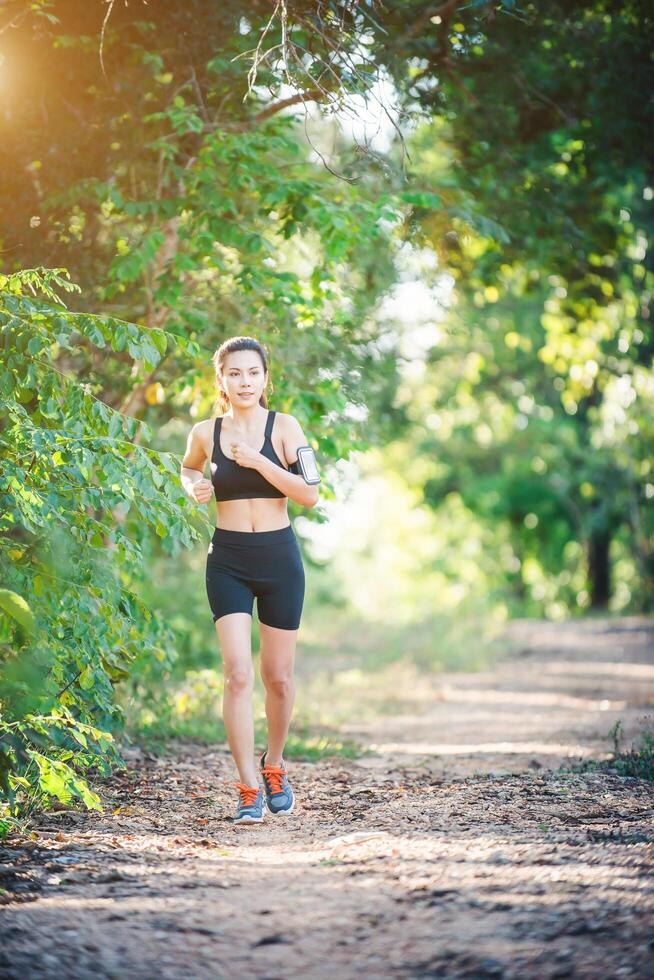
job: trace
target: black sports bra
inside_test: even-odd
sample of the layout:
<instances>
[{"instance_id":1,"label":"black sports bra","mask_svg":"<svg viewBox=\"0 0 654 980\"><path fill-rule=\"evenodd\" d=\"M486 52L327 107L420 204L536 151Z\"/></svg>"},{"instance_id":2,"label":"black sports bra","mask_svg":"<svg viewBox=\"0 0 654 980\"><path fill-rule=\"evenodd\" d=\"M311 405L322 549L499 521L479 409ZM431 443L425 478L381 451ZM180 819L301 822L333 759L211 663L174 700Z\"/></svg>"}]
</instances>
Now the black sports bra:
<instances>
[{"instance_id":1,"label":"black sports bra","mask_svg":"<svg viewBox=\"0 0 654 980\"><path fill-rule=\"evenodd\" d=\"M213 484L217 501L257 498L279 498L287 496L264 478L260 472L250 467L241 466L223 453L220 442L220 438L223 416L218 416L215 421L214 427L213 448L210 467L212 484ZM288 471L277 455L272 444L271 436L276 412L271 410L268 414L265 429L264 445L259 451L266 457Z\"/></svg>"}]
</instances>

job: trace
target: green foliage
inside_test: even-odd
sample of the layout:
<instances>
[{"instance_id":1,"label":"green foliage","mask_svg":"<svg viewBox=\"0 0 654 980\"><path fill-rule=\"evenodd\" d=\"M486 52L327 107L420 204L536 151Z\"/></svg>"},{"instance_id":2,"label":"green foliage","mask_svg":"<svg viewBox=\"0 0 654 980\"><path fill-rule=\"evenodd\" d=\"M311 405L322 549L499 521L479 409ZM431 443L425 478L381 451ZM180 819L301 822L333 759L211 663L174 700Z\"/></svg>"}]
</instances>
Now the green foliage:
<instances>
[{"instance_id":1,"label":"green foliage","mask_svg":"<svg viewBox=\"0 0 654 980\"><path fill-rule=\"evenodd\" d=\"M114 318L69 312L57 292L74 288L63 270L36 269L12 274L0 278L0 379L2 383L3 424L0 434L4 467L0 489L0 552L5 587L0 592L0 776L4 798L2 820L5 828L40 801L51 796L68 803L73 793L88 806L98 806L98 799L81 774L119 760L110 730L121 723L121 713L114 700L114 688L136 662L170 663L174 654L172 633L138 597L133 588L143 571L146 536L156 532L169 554L199 539L197 528L188 522L186 499L178 481L178 464L171 455L137 444L151 435L148 427L97 400L91 388L61 366L81 348L117 350L126 338L134 357L157 362L165 340L187 356L196 354L197 345L165 333L153 340L146 330Z\"/></svg>"},{"instance_id":2,"label":"green foliage","mask_svg":"<svg viewBox=\"0 0 654 980\"><path fill-rule=\"evenodd\" d=\"M558 616L588 607L648 610L654 600L653 498L654 388L651 296L654 285L651 244L654 228L648 141L654 124L651 101L640 96L654 84L651 54L653 21L640 2L629 2L619 9L553 0L516 11L482 3L448 7L435 32L406 32L395 46L389 37L379 37L379 56L386 60L407 100L418 100L427 117L410 142L412 182L421 189L405 198L413 205L404 226L407 239L436 251L454 278L454 304L428 359L428 371L411 406L421 456L434 461L419 478L427 499L436 509L448 492L458 493L482 521L511 530L508 584L525 604L525 614Z\"/></svg>"},{"instance_id":3,"label":"green foliage","mask_svg":"<svg viewBox=\"0 0 654 980\"><path fill-rule=\"evenodd\" d=\"M213 9L164 7L152 24L135 18L133 8L113 7L103 44L108 83L98 86L98 52L89 41L96 24L90 11L59 7L60 24L31 33L30 42L36 61L45 60L82 113L92 112L94 127L84 128L61 100L52 105L39 140L48 146L48 164L34 157L34 145L16 130L4 150L13 157L12 173L25 168L38 181L42 218L29 251L57 256L95 296L97 310L147 327L153 339L161 328L199 342L204 361L182 364L167 352L157 361L150 350L129 375L118 358L96 365L101 399L128 402L136 415L146 406L138 385L158 385L159 399L180 410L199 405L210 410L213 381L207 357L227 336L250 332L270 346L276 409L295 413L307 432L320 426L322 462L347 455L353 444L365 449L375 432L354 413L343 415L348 402L364 408L361 374L392 375L395 352L390 348L379 359L364 313L393 277L392 226L401 207L373 172L356 186L340 181L309 159L298 106L293 112L258 112L269 103L265 94L249 90L241 57L252 48L251 9L239 4ZM33 214L34 201L10 184L16 202L6 233L7 242L19 241ZM24 111L30 117L47 93L43 85L24 95ZM133 356L128 335L118 333L119 351ZM374 419L376 415L372 387L366 401ZM259 81L273 81L268 68ZM9 262L20 256L9 247ZM377 401L385 408L385 391Z\"/></svg>"}]
</instances>

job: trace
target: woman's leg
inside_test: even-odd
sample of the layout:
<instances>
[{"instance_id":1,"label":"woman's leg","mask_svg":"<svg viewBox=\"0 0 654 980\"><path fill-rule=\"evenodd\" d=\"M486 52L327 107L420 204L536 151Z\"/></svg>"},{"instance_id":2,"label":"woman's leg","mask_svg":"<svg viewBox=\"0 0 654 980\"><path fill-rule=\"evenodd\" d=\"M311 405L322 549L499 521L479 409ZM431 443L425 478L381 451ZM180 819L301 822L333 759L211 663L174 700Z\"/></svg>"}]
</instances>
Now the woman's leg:
<instances>
[{"instance_id":1,"label":"woman's leg","mask_svg":"<svg viewBox=\"0 0 654 980\"><path fill-rule=\"evenodd\" d=\"M260 665L261 675L266 691L265 705L268 724L268 747L265 762L276 765L281 763L284 746L287 738L295 698L294 665L297 638L305 593L305 574L300 551L294 534L285 528L284 533L286 539L269 549L268 579L265 591L256 598L261 638Z\"/></svg>"},{"instance_id":2,"label":"woman's leg","mask_svg":"<svg viewBox=\"0 0 654 980\"><path fill-rule=\"evenodd\" d=\"M265 762L277 765L281 763L284 746L287 738L295 698L294 663L298 630L280 629L260 622L261 649L260 654L260 673L266 692L265 705L268 727L268 747Z\"/></svg>"},{"instance_id":3,"label":"woman's leg","mask_svg":"<svg viewBox=\"0 0 654 980\"><path fill-rule=\"evenodd\" d=\"M238 612L224 615L215 621L224 667L223 717L229 745L242 782L251 787L258 786L258 777L254 764L254 736L252 698L254 679L251 645L251 633L252 617L249 613Z\"/></svg>"}]
</instances>

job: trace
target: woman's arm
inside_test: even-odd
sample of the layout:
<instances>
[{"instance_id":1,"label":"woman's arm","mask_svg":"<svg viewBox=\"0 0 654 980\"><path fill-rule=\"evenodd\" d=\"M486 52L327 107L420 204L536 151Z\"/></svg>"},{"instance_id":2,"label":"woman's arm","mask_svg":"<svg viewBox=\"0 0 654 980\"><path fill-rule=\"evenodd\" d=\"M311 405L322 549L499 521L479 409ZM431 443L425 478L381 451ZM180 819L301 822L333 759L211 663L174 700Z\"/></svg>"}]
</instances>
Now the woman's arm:
<instances>
[{"instance_id":1,"label":"woman's arm","mask_svg":"<svg viewBox=\"0 0 654 980\"><path fill-rule=\"evenodd\" d=\"M319 486L316 484L308 485L301 474L296 475L282 468L265 456L261 456L257 467L265 479L290 498L302 506L311 507L315 506L319 498ZM282 437L285 458L291 461L289 465L297 461L297 448L309 444L300 424L294 416L290 415L283 416Z\"/></svg>"},{"instance_id":2,"label":"woman's arm","mask_svg":"<svg viewBox=\"0 0 654 980\"><path fill-rule=\"evenodd\" d=\"M203 442L198 433L198 426L202 423L196 423L192 428L188 436L186 449L181 468L181 484L186 494L197 503L207 503L213 495L213 485L210 480L204 479L204 471L206 459L206 454Z\"/></svg>"}]
</instances>

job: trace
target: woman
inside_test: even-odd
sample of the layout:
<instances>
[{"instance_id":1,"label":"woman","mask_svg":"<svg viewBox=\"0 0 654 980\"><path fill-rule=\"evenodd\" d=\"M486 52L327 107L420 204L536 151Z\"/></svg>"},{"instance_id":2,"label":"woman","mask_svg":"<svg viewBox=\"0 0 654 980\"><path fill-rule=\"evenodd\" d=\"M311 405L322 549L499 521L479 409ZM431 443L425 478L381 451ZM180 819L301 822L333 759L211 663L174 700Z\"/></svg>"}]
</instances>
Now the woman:
<instances>
[{"instance_id":1,"label":"woman","mask_svg":"<svg viewBox=\"0 0 654 980\"><path fill-rule=\"evenodd\" d=\"M264 798L255 769L252 700L254 676L251 646L252 608L256 595L261 641L261 675L266 691L265 706L268 724L268 745L259 760L268 810L274 814L291 814L295 801L283 758L295 694L293 674L296 643L304 597L305 579L301 553L287 512L287 497L308 508L318 502L317 471L312 478L304 462L316 463L299 422L291 415L267 410L268 365L266 351L255 338L240 336L225 341L213 356L223 415L195 424L189 434L180 477L186 494L198 504L206 504L215 493L217 501L217 524L208 550L206 566L206 587L224 663L223 714L229 745L239 772L239 799L234 824L262 823ZM205 461L210 463L211 479L204 478Z\"/></svg>"}]
</instances>

